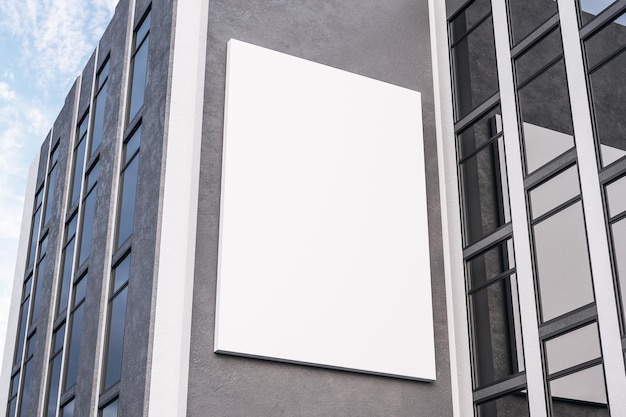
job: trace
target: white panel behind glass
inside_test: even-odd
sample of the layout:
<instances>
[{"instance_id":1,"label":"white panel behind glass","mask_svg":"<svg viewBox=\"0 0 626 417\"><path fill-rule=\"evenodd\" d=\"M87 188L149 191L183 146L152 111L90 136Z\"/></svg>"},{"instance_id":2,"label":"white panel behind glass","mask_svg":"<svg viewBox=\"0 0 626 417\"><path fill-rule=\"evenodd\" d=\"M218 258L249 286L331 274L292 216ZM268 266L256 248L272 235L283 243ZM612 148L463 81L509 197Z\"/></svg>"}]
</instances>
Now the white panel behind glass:
<instances>
[{"instance_id":1,"label":"white panel behind glass","mask_svg":"<svg viewBox=\"0 0 626 417\"><path fill-rule=\"evenodd\" d=\"M229 41L225 121L215 351L424 380L435 380L435 363L420 93L233 40Z\"/></svg>"}]
</instances>

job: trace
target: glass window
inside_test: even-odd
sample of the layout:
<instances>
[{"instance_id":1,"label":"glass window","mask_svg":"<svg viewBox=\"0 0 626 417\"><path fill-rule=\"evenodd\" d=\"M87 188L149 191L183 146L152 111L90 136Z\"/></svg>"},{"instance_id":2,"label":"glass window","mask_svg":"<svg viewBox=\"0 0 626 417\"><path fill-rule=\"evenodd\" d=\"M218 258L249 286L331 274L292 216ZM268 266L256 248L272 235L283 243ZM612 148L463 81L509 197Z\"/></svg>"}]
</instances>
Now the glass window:
<instances>
[{"instance_id":1,"label":"glass window","mask_svg":"<svg viewBox=\"0 0 626 417\"><path fill-rule=\"evenodd\" d=\"M20 319L18 329L16 348L14 358L14 364L19 364L22 358L22 353L27 323L29 306L30 306L30 297L32 282L32 276L27 278L24 284L23 289L23 300L21 306Z\"/></svg>"},{"instance_id":2,"label":"glass window","mask_svg":"<svg viewBox=\"0 0 626 417\"><path fill-rule=\"evenodd\" d=\"M17 396L19 383L20 375L19 371L11 378L9 399L7 417L14 417L16 409L17 401Z\"/></svg>"},{"instance_id":3,"label":"glass window","mask_svg":"<svg viewBox=\"0 0 626 417\"><path fill-rule=\"evenodd\" d=\"M612 240L613 252L618 287L621 300L623 323L626 331L626 218L612 224L610 228Z\"/></svg>"},{"instance_id":4,"label":"glass window","mask_svg":"<svg viewBox=\"0 0 626 417\"><path fill-rule=\"evenodd\" d=\"M527 174L534 171L570 149L574 147L573 130L569 97L567 87L564 61L562 59L518 90L523 126L524 151Z\"/></svg>"},{"instance_id":5,"label":"glass window","mask_svg":"<svg viewBox=\"0 0 626 417\"><path fill-rule=\"evenodd\" d=\"M117 417L118 415L118 399L115 399L115 400L104 407L101 412L101 417Z\"/></svg>"},{"instance_id":6,"label":"glass window","mask_svg":"<svg viewBox=\"0 0 626 417\"><path fill-rule=\"evenodd\" d=\"M459 159L463 160L470 156L488 143L493 141L496 137L502 133L501 112L500 107L497 106L460 133L458 137Z\"/></svg>"},{"instance_id":7,"label":"glass window","mask_svg":"<svg viewBox=\"0 0 626 417\"><path fill-rule=\"evenodd\" d=\"M535 247L536 272L538 279L539 295L543 321L547 321L578 308L594 302L594 298L582 206L580 200L533 226L533 234Z\"/></svg>"},{"instance_id":8,"label":"glass window","mask_svg":"<svg viewBox=\"0 0 626 417\"><path fill-rule=\"evenodd\" d=\"M510 212L508 194L508 186L505 161L503 137L500 137L460 164L461 178L463 189L463 196L465 216L465 236L467 245L477 242L510 221Z\"/></svg>"},{"instance_id":9,"label":"glass window","mask_svg":"<svg viewBox=\"0 0 626 417\"><path fill-rule=\"evenodd\" d=\"M28 415L27 411L29 407L30 397L31 374L32 372L32 360L25 361L23 374L24 376L22 382L21 399L18 413L18 417L24 416Z\"/></svg>"},{"instance_id":10,"label":"glass window","mask_svg":"<svg viewBox=\"0 0 626 417\"><path fill-rule=\"evenodd\" d=\"M512 28L512 44L515 45L530 34L550 18L557 13L557 3L553 0L508 0L510 24Z\"/></svg>"},{"instance_id":11,"label":"glass window","mask_svg":"<svg viewBox=\"0 0 626 417\"><path fill-rule=\"evenodd\" d=\"M81 265L88 259L90 252L92 237L95 212L96 204L97 190L92 190L85 199L84 204L82 226L79 254L79 261L78 265Z\"/></svg>"},{"instance_id":12,"label":"glass window","mask_svg":"<svg viewBox=\"0 0 626 417\"><path fill-rule=\"evenodd\" d=\"M478 417L520 417L529 416L529 412L527 395L525 391L518 391L477 405L477 413Z\"/></svg>"},{"instance_id":13,"label":"glass window","mask_svg":"<svg viewBox=\"0 0 626 417\"><path fill-rule=\"evenodd\" d=\"M94 116L90 152L93 153L99 146L102 140L104 129L104 119L108 86L108 58L106 62L100 70L97 76L97 81L96 85L98 90L94 99Z\"/></svg>"},{"instance_id":14,"label":"glass window","mask_svg":"<svg viewBox=\"0 0 626 417\"><path fill-rule=\"evenodd\" d=\"M532 217L536 218L546 213L580 194L579 178L576 166L573 166L563 172L553 177L549 180L536 187L529 192Z\"/></svg>"},{"instance_id":15,"label":"glass window","mask_svg":"<svg viewBox=\"0 0 626 417\"><path fill-rule=\"evenodd\" d=\"M487 385L515 374L524 369L520 322L519 321L519 302L517 292L516 276L514 274L509 277L497 281L477 291L472 292L469 297L472 322L473 350L475 374L475 386L479 387Z\"/></svg>"},{"instance_id":16,"label":"glass window","mask_svg":"<svg viewBox=\"0 0 626 417\"><path fill-rule=\"evenodd\" d=\"M603 370L603 365L597 365L553 380L549 382L549 387L552 412L552 417L566 417L583 415L587 416L602 417L609 417L606 393Z\"/></svg>"},{"instance_id":17,"label":"glass window","mask_svg":"<svg viewBox=\"0 0 626 417\"><path fill-rule=\"evenodd\" d=\"M483 285L492 279L499 277L504 273L509 272L515 267L512 240L508 240L491 248L467 262L471 288L473 289Z\"/></svg>"},{"instance_id":18,"label":"glass window","mask_svg":"<svg viewBox=\"0 0 626 417\"><path fill-rule=\"evenodd\" d=\"M626 211L626 175L617 180L612 182L606 186L607 203L609 215L611 217L618 215Z\"/></svg>"},{"instance_id":19,"label":"glass window","mask_svg":"<svg viewBox=\"0 0 626 417\"><path fill-rule=\"evenodd\" d=\"M454 34L463 34L453 39L452 52L456 92L455 97L457 114L457 120L462 118L498 91L498 82L492 17L480 20L477 26L469 27L476 19L472 16L484 14L488 7L486 2L479 1L473 3L466 11L457 16L451 23Z\"/></svg>"},{"instance_id":20,"label":"glass window","mask_svg":"<svg viewBox=\"0 0 626 417\"><path fill-rule=\"evenodd\" d=\"M548 340L545 343L545 352L548 374L553 374L601 357L600 343L597 324L593 323Z\"/></svg>"},{"instance_id":21,"label":"glass window","mask_svg":"<svg viewBox=\"0 0 626 417\"><path fill-rule=\"evenodd\" d=\"M45 226L50 219L53 212L54 207L55 193L57 173L58 171L56 165L55 165L50 172L48 178L47 187L46 200L44 222Z\"/></svg>"},{"instance_id":22,"label":"glass window","mask_svg":"<svg viewBox=\"0 0 626 417\"><path fill-rule=\"evenodd\" d=\"M88 192L92 190L96 183L98 178L99 168L99 166L97 162L96 164L92 166L92 167L87 175L86 184L86 191Z\"/></svg>"},{"instance_id":23,"label":"glass window","mask_svg":"<svg viewBox=\"0 0 626 417\"><path fill-rule=\"evenodd\" d=\"M79 198L81 189L81 183L83 174L85 154L85 150L86 142L83 137L81 137L79 143L74 152L73 169L73 173L74 173L72 182L71 193L70 206L73 206ZM79 131L82 131L84 125L85 133L86 135L86 122L87 118L85 118L79 127Z\"/></svg>"},{"instance_id":24,"label":"glass window","mask_svg":"<svg viewBox=\"0 0 626 417\"><path fill-rule=\"evenodd\" d=\"M69 299L69 291L72 280L72 272L75 244L74 238L72 239L69 244L65 247L63 255L62 271L61 280L59 300L57 310L58 313L64 312L67 307Z\"/></svg>"},{"instance_id":25,"label":"glass window","mask_svg":"<svg viewBox=\"0 0 626 417\"><path fill-rule=\"evenodd\" d=\"M70 316L69 350L65 374L65 389L69 388L76 383L80 351L80 346L82 338L84 309L85 290L88 276L84 275L74 286L74 309Z\"/></svg>"},{"instance_id":26,"label":"glass window","mask_svg":"<svg viewBox=\"0 0 626 417\"><path fill-rule=\"evenodd\" d=\"M50 368L45 409L46 411L45 417L55 417L58 404L58 399L60 378L62 357L63 341L65 330L65 326L63 325L58 329L56 330L53 336L53 347L52 358L50 361L49 370Z\"/></svg>"},{"instance_id":27,"label":"glass window","mask_svg":"<svg viewBox=\"0 0 626 417\"><path fill-rule=\"evenodd\" d=\"M39 233L39 229L41 217L41 203L43 194L43 190L40 190L37 194L35 198L35 208L32 221L32 225L30 239L30 246L28 256L28 269L32 268L34 265Z\"/></svg>"},{"instance_id":28,"label":"glass window","mask_svg":"<svg viewBox=\"0 0 626 417\"><path fill-rule=\"evenodd\" d=\"M74 399L72 399L72 400L65 404L61 409L60 417L74 417Z\"/></svg>"},{"instance_id":29,"label":"glass window","mask_svg":"<svg viewBox=\"0 0 626 417\"><path fill-rule=\"evenodd\" d=\"M112 300L110 304L109 329L108 336L108 342L106 356L106 365L104 383L103 389L106 390L111 387L121 379L124 338L124 334L126 315L127 293L127 286L117 294Z\"/></svg>"},{"instance_id":30,"label":"glass window","mask_svg":"<svg viewBox=\"0 0 626 417\"><path fill-rule=\"evenodd\" d=\"M605 9L617 0L579 0L581 20L581 26L588 23Z\"/></svg>"},{"instance_id":31,"label":"glass window","mask_svg":"<svg viewBox=\"0 0 626 417\"><path fill-rule=\"evenodd\" d=\"M137 129L125 145L125 159L130 160L122 172L121 187L121 200L118 214L117 247L124 243L132 234L134 224L135 206L137 188L139 156L137 156L138 152L137 148L140 141L141 129ZM132 153L130 157L128 155Z\"/></svg>"},{"instance_id":32,"label":"glass window","mask_svg":"<svg viewBox=\"0 0 626 417\"><path fill-rule=\"evenodd\" d=\"M46 262L47 258L44 253L44 258L40 262L34 276L35 278L35 287L32 296L32 302L33 306L30 319L31 324L36 322L39 314L41 301L40 301L46 267Z\"/></svg>"},{"instance_id":33,"label":"glass window","mask_svg":"<svg viewBox=\"0 0 626 417\"><path fill-rule=\"evenodd\" d=\"M589 78L593 111L595 120L595 128L596 140L600 149L602 167L604 167L626 156L626 119L624 115L626 111L626 89L617 87L626 84L626 31L626 22L619 23L619 20L608 25L592 37L585 41L585 51L589 68ZM610 57L608 61L603 61Z\"/></svg>"},{"instance_id":34,"label":"glass window","mask_svg":"<svg viewBox=\"0 0 626 417\"><path fill-rule=\"evenodd\" d=\"M143 104L145 92L149 41L150 15L149 12L135 32L135 51L132 60L132 75L129 114L128 121L132 120Z\"/></svg>"},{"instance_id":35,"label":"glass window","mask_svg":"<svg viewBox=\"0 0 626 417\"><path fill-rule=\"evenodd\" d=\"M563 55L563 49L561 41L561 33L560 28L556 28L540 40L528 51L515 60L515 69L518 85L522 85L540 71L546 68L556 60Z\"/></svg>"},{"instance_id":36,"label":"glass window","mask_svg":"<svg viewBox=\"0 0 626 417\"><path fill-rule=\"evenodd\" d=\"M114 271L113 278L113 293L116 293L121 287L127 283L129 279L130 269L131 256L128 255L116 266Z\"/></svg>"}]
</instances>

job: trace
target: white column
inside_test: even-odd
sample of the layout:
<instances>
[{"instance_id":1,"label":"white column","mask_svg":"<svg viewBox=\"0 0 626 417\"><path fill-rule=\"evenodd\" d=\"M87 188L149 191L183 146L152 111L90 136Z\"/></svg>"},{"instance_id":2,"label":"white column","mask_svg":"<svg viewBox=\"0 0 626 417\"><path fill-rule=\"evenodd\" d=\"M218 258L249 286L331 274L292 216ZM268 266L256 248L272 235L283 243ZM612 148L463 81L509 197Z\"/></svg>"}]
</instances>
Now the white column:
<instances>
[{"instance_id":1,"label":"white column","mask_svg":"<svg viewBox=\"0 0 626 417\"><path fill-rule=\"evenodd\" d=\"M527 215L519 131L511 55L506 4L506 0L492 0L493 18L501 102L510 201L520 308L520 319L522 327L529 405L532 417L547 416L545 396L545 384L543 375L541 349L539 338L537 308L534 285L529 226Z\"/></svg>"},{"instance_id":2,"label":"white column","mask_svg":"<svg viewBox=\"0 0 626 417\"><path fill-rule=\"evenodd\" d=\"M166 169L162 178L164 184L162 206L161 231L158 243L158 269L155 281L155 315L153 332L148 411L148 416L186 416L194 274L200 156L204 95L204 82L209 0L195 2L179 0L175 4L175 21L172 50L170 96L167 111L164 157Z\"/></svg>"},{"instance_id":3,"label":"white column","mask_svg":"<svg viewBox=\"0 0 626 417\"><path fill-rule=\"evenodd\" d=\"M594 143L589 101L587 95L585 73L577 20L576 4L570 0L558 0L563 43L572 113L583 202L597 310L609 405L612 416L626 416L626 378L615 290L612 272L607 230L605 223L603 202L596 159L596 148Z\"/></svg>"},{"instance_id":4,"label":"white column","mask_svg":"<svg viewBox=\"0 0 626 417\"><path fill-rule=\"evenodd\" d=\"M473 405L467 307L466 302L460 207L455 141L449 51L447 32L447 22L445 2L440 0L429 0L429 11L435 106L437 145L442 225L442 232L446 291L451 382L453 405L453 416L458 417L466 417L473 416Z\"/></svg>"}]
</instances>

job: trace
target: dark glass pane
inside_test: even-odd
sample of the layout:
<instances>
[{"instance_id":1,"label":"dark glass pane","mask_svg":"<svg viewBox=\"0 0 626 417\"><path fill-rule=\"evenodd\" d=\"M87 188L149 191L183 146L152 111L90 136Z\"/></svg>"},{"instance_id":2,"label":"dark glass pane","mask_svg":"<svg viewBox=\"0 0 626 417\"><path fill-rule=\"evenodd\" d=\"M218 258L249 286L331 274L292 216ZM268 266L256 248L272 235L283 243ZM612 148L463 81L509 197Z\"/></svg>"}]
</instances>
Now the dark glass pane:
<instances>
[{"instance_id":1,"label":"dark glass pane","mask_svg":"<svg viewBox=\"0 0 626 417\"><path fill-rule=\"evenodd\" d=\"M536 263L541 307L543 320L547 321L578 308L593 302L594 299L585 228L581 203L580 201L572 205L535 225L533 229L535 243Z\"/></svg>"},{"instance_id":2,"label":"dark glass pane","mask_svg":"<svg viewBox=\"0 0 626 417\"><path fill-rule=\"evenodd\" d=\"M94 109L95 107L92 132L91 151L92 154L99 146L102 140L104 129L104 118L106 103L106 99L108 87L106 83L99 92L94 102Z\"/></svg>"},{"instance_id":3,"label":"dark glass pane","mask_svg":"<svg viewBox=\"0 0 626 417\"><path fill-rule=\"evenodd\" d=\"M123 173L121 202L119 211L117 241L117 248L130 237L133 231L137 185L138 167L139 157L136 157L126 168Z\"/></svg>"},{"instance_id":4,"label":"dark glass pane","mask_svg":"<svg viewBox=\"0 0 626 417\"><path fill-rule=\"evenodd\" d=\"M531 190L529 193L532 213L532 217L536 218L544 214L580 194L579 178L576 165L571 167Z\"/></svg>"},{"instance_id":5,"label":"dark glass pane","mask_svg":"<svg viewBox=\"0 0 626 417\"><path fill-rule=\"evenodd\" d=\"M547 371L549 375L601 357L601 352L597 324L593 323L569 332L545 342L545 353L547 365Z\"/></svg>"},{"instance_id":6,"label":"dark glass pane","mask_svg":"<svg viewBox=\"0 0 626 417\"><path fill-rule=\"evenodd\" d=\"M133 133L131 137L127 140L124 149L124 159L126 165L129 162L139 149L141 142L141 126L139 126Z\"/></svg>"},{"instance_id":7,"label":"dark glass pane","mask_svg":"<svg viewBox=\"0 0 626 417\"><path fill-rule=\"evenodd\" d=\"M44 226L48 222L53 212L55 196L56 180L58 171L56 167L52 169L49 175L47 187L46 207L45 211L44 222Z\"/></svg>"},{"instance_id":8,"label":"dark glass pane","mask_svg":"<svg viewBox=\"0 0 626 417\"><path fill-rule=\"evenodd\" d=\"M129 277L131 256L129 255L124 258L124 260L118 264L115 268L114 273L113 288L112 292L115 293L122 286L128 281Z\"/></svg>"},{"instance_id":9,"label":"dark glass pane","mask_svg":"<svg viewBox=\"0 0 626 417\"><path fill-rule=\"evenodd\" d=\"M529 416L529 412L527 396L525 392L520 391L482 403L477 406L477 413L478 417L520 417Z\"/></svg>"},{"instance_id":10,"label":"dark glass pane","mask_svg":"<svg viewBox=\"0 0 626 417\"><path fill-rule=\"evenodd\" d=\"M129 111L129 116L128 120L132 120L142 106L143 105L146 82L149 39L146 40L137 51L133 60L132 83Z\"/></svg>"},{"instance_id":11,"label":"dark glass pane","mask_svg":"<svg viewBox=\"0 0 626 417\"><path fill-rule=\"evenodd\" d=\"M613 53L622 48L626 45L626 15L622 15L621 17L606 26L584 42L588 67L590 69Z\"/></svg>"},{"instance_id":12,"label":"dark glass pane","mask_svg":"<svg viewBox=\"0 0 626 417\"><path fill-rule=\"evenodd\" d=\"M26 416L28 415L27 411L29 406L30 396L30 390L32 361L27 361L24 366L24 378L22 382L22 388L20 404L18 416Z\"/></svg>"},{"instance_id":13,"label":"dark glass pane","mask_svg":"<svg viewBox=\"0 0 626 417\"><path fill-rule=\"evenodd\" d=\"M491 12L491 7L490 0L476 0L468 7L461 12L451 23L453 42L456 41L479 22L484 17Z\"/></svg>"},{"instance_id":14,"label":"dark glass pane","mask_svg":"<svg viewBox=\"0 0 626 417\"><path fill-rule=\"evenodd\" d=\"M151 19L151 15L152 14L148 13L141 23L141 25L137 28L135 38L135 47L137 48L148 34L149 28L150 30Z\"/></svg>"},{"instance_id":15,"label":"dark glass pane","mask_svg":"<svg viewBox=\"0 0 626 417\"><path fill-rule=\"evenodd\" d=\"M465 237L467 246L474 243L490 234L510 220L510 213L508 195L508 187L504 154L503 138L499 139L462 163L460 168L462 178L465 219Z\"/></svg>"},{"instance_id":16,"label":"dark glass pane","mask_svg":"<svg viewBox=\"0 0 626 417\"><path fill-rule=\"evenodd\" d=\"M502 132L501 113L500 107L498 106L482 117L459 135L459 149L460 157L464 158L471 154L498 134Z\"/></svg>"},{"instance_id":17,"label":"dark glass pane","mask_svg":"<svg viewBox=\"0 0 626 417\"><path fill-rule=\"evenodd\" d=\"M50 167L54 167L54 166L58 160L59 152L58 153L59 147L59 140L55 145L55 146L50 155L50 161L49 165Z\"/></svg>"},{"instance_id":18,"label":"dark glass pane","mask_svg":"<svg viewBox=\"0 0 626 417\"><path fill-rule=\"evenodd\" d=\"M26 356L27 360L31 358L34 355L36 338L36 333L33 333L29 338L27 341L27 347Z\"/></svg>"},{"instance_id":19,"label":"dark glass pane","mask_svg":"<svg viewBox=\"0 0 626 417\"><path fill-rule=\"evenodd\" d=\"M60 417L74 417L74 400L71 400L71 401L64 405L62 408Z\"/></svg>"},{"instance_id":20,"label":"dark glass pane","mask_svg":"<svg viewBox=\"0 0 626 417\"><path fill-rule=\"evenodd\" d=\"M116 400L112 402L102 409L101 416L102 417L117 417L118 415L118 401L116 398Z\"/></svg>"},{"instance_id":21,"label":"dark glass pane","mask_svg":"<svg viewBox=\"0 0 626 417\"><path fill-rule=\"evenodd\" d=\"M78 136L79 140L81 140L86 136L88 128L89 116L87 112L83 118L80 123L78 129Z\"/></svg>"},{"instance_id":22,"label":"dark glass pane","mask_svg":"<svg viewBox=\"0 0 626 417\"><path fill-rule=\"evenodd\" d=\"M34 265L36 250L38 239L39 228L41 217L41 211L39 208L35 213L33 217L33 223L31 233L30 247L28 257L28 268L32 268Z\"/></svg>"},{"instance_id":23,"label":"dark glass pane","mask_svg":"<svg viewBox=\"0 0 626 417\"><path fill-rule=\"evenodd\" d=\"M124 289L112 300L111 305L110 322L109 320L108 348L106 354L106 368L104 382L104 390L109 388L120 380L121 375L123 351L125 321L126 317L127 289Z\"/></svg>"},{"instance_id":24,"label":"dark glass pane","mask_svg":"<svg viewBox=\"0 0 626 417\"><path fill-rule=\"evenodd\" d=\"M47 234L42 241L41 240L39 253L38 255L40 260L45 256L47 252L48 236Z\"/></svg>"},{"instance_id":25,"label":"dark glass pane","mask_svg":"<svg viewBox=\"0 0 626 417\"><path fill-rule=\"evenodd\" d=\"M455 74L456 92L455 96L457 109L457 119L460 119L498 91L498 83L492 17L489 18L452 48L453 61Z\"/></svg>"},{"instance_id":26,"label":"dark glass pane","mask_svg":"<svg viewBox=\"0 0 626 417\"><path fill-rule=\"evenodd\" d=\"M85 275L75 284L74 297L74 306L78 305L79 304L84 300L86 293L87 284L88 280L87 279L87 275Z\"/></svg>"},{"instance_id":27,"label":"dark glass pane","mask_svg":"<svg viewBox=\"0 0 626 417\"><path fill-rule=\"evenodd\" d=\"M106 82L108 77L109 67L109 63L107 58L107 62L101 67L99 74L98 72L98 89L100 89Z\"/></svg>"},{"instance_id":28,"label":"dark glass pane","mask_svg":"<svg viewBox=\"0 0 626 417\"><path fill-rule=\"evenodd\" d=\"M58 354L60 355L55 356L51 363L50 379L49 380L48 393L46 411L46 417L55 417L58 403L58 398L60 378L61 365L62 355Z\"/></svg>"},{"instance_id":29,"label":"dark glass pane","mask_svg":"<svg viewBox=\"0 0 626 417\"><path fill-rule=\"evenodd\" d=\"M508 278L500 280L470 295L470 304L472 319L473 353L476 379L475 386L479 387L484 386L524 370L521 336L521 329L519 321L519 304L517 290L516 276L512 275Z\"/></svg>"},{"instance_id":30,"label":"dark glass pane","mask_svg":"<svg viewBox=\"0 0 626 417\"><path fill-rule=\"evenodd\" d=\"M78 216L76 215L75 214L67 225L66 236L66 242L68 242L75 236L77 224L77 220Z\"/></svg>"},{"instance_id":31,"label":"dark glass pane","mask_svg":"<svg viewBox=\"0 0 626 417\"><path fill-rule=\"evenodd\" d=\"M69 352L67 360L65 375L65 382L64 386L66 389L72 387L76 382L80 349L80 345L82 337L84 305L80 305L73 313L71 321L71 326L69 342Z\"/></svg>"},{"instance_id":32,"label":"dark glass pane","mask_svg":"<svg viewBox=\"0 0 626 417\"><path fill-rule=\"evenodd\" d=\"M481 254L473 258L467 263L469 279L471 283L471 287L475 288L511 269L515 267L514 259L512 239L508 240L495 246Z\"/></svg>"},{"instance_id":33,"label":"dark glass pane","mask_svg":"<svg viewBox=\"0 0 626 417\"><path fill-rule=\"evenodd\" d=\"M12 378L11 381L10 396L12 397L17 395L18 391L20 376L19 370Z\"/></svg>"},{"instance_id":34,"label":"dark glass pane","mask_svg":"<svg viewBox=\"0 0 626 417\"><path fill-rule=\"evenodd\" d=\"M623 116L626 112L626 53L623 52L590 75L590 84L596 128L596 139L599 143L601 153L602 165L606 166L626 156L626 117Z\"/></svg>"},{"instance_id":35,"label":"dark glass pane","mask_svg":"<svg viewBox=\"0 0 626 417\"><path fill-rule=\"evenodd\" d=\"M30 297L24 302L22 304L21 309L20 323L18 328L17 343L14 360L14 365L20 362L22 358L22 353L25 336L26 327L27 323L28 312Z\"/></svg>"},{"instance_id":36,"label":"dark glass pane","mask_svg":"<svg viewBox=\"0 0 626 417\"><path fill-rule=\"evenodd\" d=\"M41 295L42 289L45 273L46 265L48 257L45 257L39 264L35 276L35 290L32 299L33 307L31 315L30 322L32 323L36 322L39 314L41 301Z\"/></svg>"},{"instance_id":37,"label":"dark glass pane","mask_svg":"<svg viewBox=\"0 0 626 417\"><path fill-rule=\"evenodd\" d=\"M607 203L609 216L612 217L622 213L626 210L626 175L617 180L612 182L606 186Z\"/></svg>"},{"instance_id":38,"label":"dark glass pane","mask_svg":"<svg viewBox=\"0 0 626 417\"><path fill-rule=\"evenodd\" d=\"M85 142L83 139L79 144L74 153L73 170L74 173L72 182L70 206L73 206L78 199L80 195L81 187L81 182L83 174L84 165L85 149Z\"/></svg>"},{"instance_id":39,"label":"dark glass pane","mask_svg":"<svg viewBox=\"0 0 626 417\"><path fill-rule=\"evenodd\" d=\"M58 352L62 349L64 341L65 327L65 325L61 325L61 327L55 331L54 335L53 346L53 353L57 353Z\"/></svg>"},{"instance_id":40,"label":"dark glass pane","mask_svg":"<svg viewBox=\"0 0 626 417\"><path fill-rule=\"evenodd\" d=\"M8 412L7 416L9 417L13 417L15 414L16 408L17 398L14 398L10 400L8 406Z\"/></svg>"},{"instance_id":41,"label":"dark glass pane","mask_svg":"<svg viewBox=\"0 0 626 417\"><path fill-rule=\"evenodd\" d=\"M622 313L625 325L626 323L626 219L623 219L611 225L611 230L613 250L615 266L620 296L621 297Z\"/></svg>"},{"instance_id":42,"label":"dark glass pane","mask_svg":"<svg viewBox=\"0 0 626 417\"><path fill-rule=\"evenodd\" d=\"M84 207L81 237L80 241L79 260L79 265L81 265L88 259L90 252L93 229L93 225L96 205L96 197L97 193L94 189L85 200Z\"/></svg>"},{"instance_id":43,"label":"dark glass pane","mask_svg":"<svg viewBox=\"0 0 626 417\"><path fill-rule=\"evenodd\" d=\"M514 45L526 37L550 18L557 13L557 3L553 0L508 0L509 10L510 24L512 28L512 44Z\"/></svg>"},{"instance_id":44,"label":"dark glass pane","mask_svg":"<svg viewBox=\"0 0 626 417\"><path fill-rule=\"evenodd\" d=\"M569 97L567 86L564 62L561 58L556 64L519 90L519 101L523 122L524 144L527 174L532 172L568 150L574 147L572 120Z\"/></svg>"},{"instance_id":45,"label":"dark glass pane","mask_svg":"<svg viewBox=\"0 0 626 417\"><path fill-rule=\"evenodd\" d=\"M40 189L37 193L35 197L35 209L37 209L41 206L43 199L43 189Z\"/></svg>"},{"instance_id":46,"label":"dark glass pane","mask_svg":"<svg viewBox=\"0 0 626 417\"><path fill-rule=\"evenodd\" d=\"M69 297L69 291L72 280L72 264L74 255L75 243L74 239L65 249L63 256L62 274L59 301L57 312L62 312L67 308Z\"/></svg>"},{"instance_id":47,"label":"dark glass pane","mask_svg":"<svg viewBox=\"0 0 626 417\"><path fill-rule=\"evenodd\" d=\"M583 25L588 23L600 13L610 5L614 3L617 0L581 0L579 1L581 13L581 24Z\"/></svg>"},{"instance_id":48,"label":"dark glass pane","mask_svg":"<svg viewBox=\"0 0 626 417\"><path fill-rule=\"evenodd\" d=\"M552 408L552 417L590 416L593 417L609 417L603 370L603 365L598 365L569 375L550 381L549 386Z\"/></svg>"},{"instance_id":49,"label":"dark glass pane","mask_svg":"<svg viewBox=\"0 0 626 417\"><path fill-rule=\"evenodd\" d=\"M94 187L97 181L99 173L99 165L96 163L91 169L89 173L87 175L86 184L87 182L86 190L89 191Z\"/></svg>"},{"instance_id":50,"label":"dark glass pane","mask_svg":"<svg viewBox=\"0 0 626 417\"><path fill-rule=\"evenodd\" d=\"M515 66L518 86L520 85L557 58L563 55L563 49L561 41L561 32L558 27L548 35L538 42L528 51L515 60Z\"/></svg>"}]
</instances>

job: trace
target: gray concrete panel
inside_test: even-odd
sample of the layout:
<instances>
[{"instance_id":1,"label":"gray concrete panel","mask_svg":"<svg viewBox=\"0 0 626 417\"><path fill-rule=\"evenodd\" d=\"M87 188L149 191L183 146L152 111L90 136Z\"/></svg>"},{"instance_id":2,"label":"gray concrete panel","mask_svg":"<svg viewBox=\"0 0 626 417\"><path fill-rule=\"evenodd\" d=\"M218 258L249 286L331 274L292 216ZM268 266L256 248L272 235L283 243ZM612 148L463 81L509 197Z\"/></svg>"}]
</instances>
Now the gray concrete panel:
<instances>
[{"instance_id":1,"label":"gray concrete panel","mask_svg":"<svg viewBox=\"0 0 626 417\"><path fill-rule=\"evenodd\" d=\"M198 227L188 406L189 416L391 416L414 416L451 415L452 411L440 219L430 48L427 1L394 0L390 2L366 1L233 1L217 0L210 3L203 139L201 163ZM213 354L213 348L217 246L219 216L226 52L226 42L234 38L366 76L420 91L423 98L426 165L431 249L432 284L437 364L437 382L425 383L246 358Z\"/></svg>"}]
</instances>

